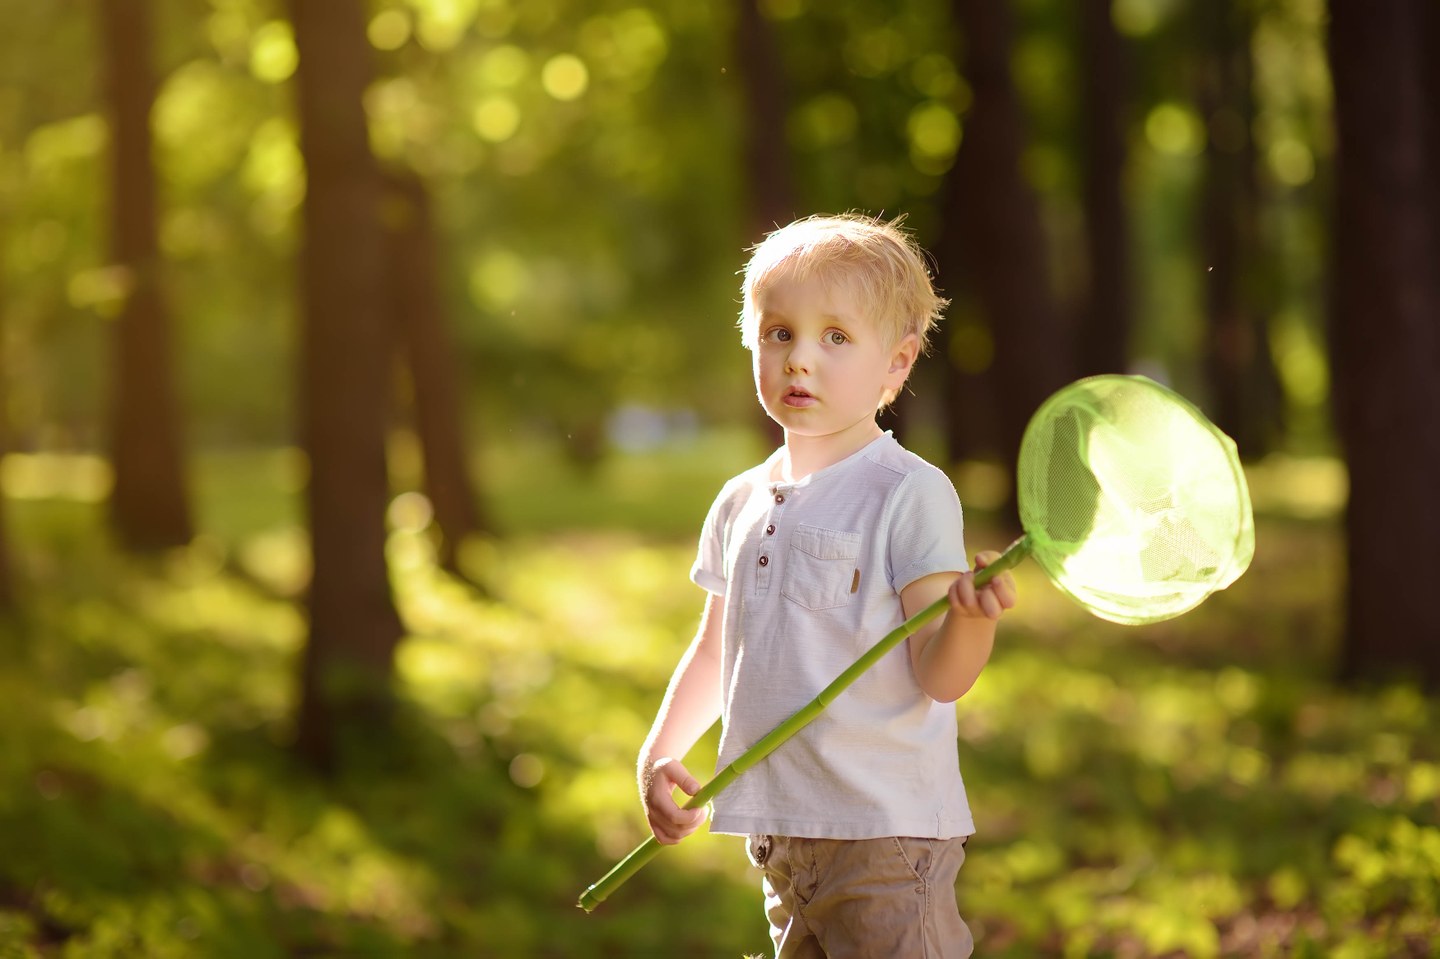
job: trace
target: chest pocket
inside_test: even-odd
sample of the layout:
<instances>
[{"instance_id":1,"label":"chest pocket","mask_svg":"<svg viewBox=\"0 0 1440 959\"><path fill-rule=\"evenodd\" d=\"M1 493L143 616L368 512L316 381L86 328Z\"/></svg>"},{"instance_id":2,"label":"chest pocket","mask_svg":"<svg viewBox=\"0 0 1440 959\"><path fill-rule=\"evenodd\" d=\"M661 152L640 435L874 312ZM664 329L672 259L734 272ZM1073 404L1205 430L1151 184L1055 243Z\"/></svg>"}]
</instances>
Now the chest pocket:
<instances>
[{"instance_id":1,"label":"chest pocket","mask_svg":"<svg viewBox=\"0 0 1440 959\"><path fill-rule=\"evenodd\" d=\"M848 604L856 584L861 537L859 533L831 530L799 524L792 535L782 587L782 595L806 609L817 610L833 608Z\"/></svg>"}]
</instances>

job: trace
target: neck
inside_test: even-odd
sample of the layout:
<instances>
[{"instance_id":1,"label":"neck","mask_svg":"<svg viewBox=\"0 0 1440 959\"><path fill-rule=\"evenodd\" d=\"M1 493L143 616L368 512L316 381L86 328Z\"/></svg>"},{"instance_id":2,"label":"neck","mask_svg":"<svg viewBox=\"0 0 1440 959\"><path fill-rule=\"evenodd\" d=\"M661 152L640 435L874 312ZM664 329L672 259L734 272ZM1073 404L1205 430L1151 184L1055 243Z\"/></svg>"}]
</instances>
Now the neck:
<instances>
[{"instance_id":1,"label":"neck","mask_svg":"<svg viewBox=\"0 0 1440 959\"><path fill-rule=\"evenodd\" d=\"M843 460L884 434L872 418L840 433L821 436L804 436L787 431L785 439L785 451L779 464L779 479L788 482L795 482Z\"/></svg>"}]
</instances>

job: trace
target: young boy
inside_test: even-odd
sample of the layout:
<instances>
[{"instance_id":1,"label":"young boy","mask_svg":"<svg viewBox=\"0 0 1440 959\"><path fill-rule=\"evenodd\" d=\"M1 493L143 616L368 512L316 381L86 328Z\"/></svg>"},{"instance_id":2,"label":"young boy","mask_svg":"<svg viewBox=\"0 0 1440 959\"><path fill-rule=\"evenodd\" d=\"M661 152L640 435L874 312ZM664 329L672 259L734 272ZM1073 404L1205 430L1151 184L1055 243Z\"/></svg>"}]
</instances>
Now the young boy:
<instances>
[{"instance_id":1,"label":"young boy","mask_svg":"<svg viewBox=\"0 0 1440 959\"><path fill-rule=\"evenodd\" d=\"M766 908L777 957L965 957L974 947L953 895L965 841L974 829L958 764L955 700L971 688L990 655L998 617L1015 603L1013 580L1005 573L977 591L966 561L960 503L946 474L907 451L877 425L876 414L899 394L945 303L934 291L920 251L899 225L859 216L804 218L772 234L756 248L745 272L741 335L751 352L758 397L767 414L784 428L785 443L768 460L727 482L705 520L692 579L709 593L697 634L677 667L639 761L640 790L649 824L660 843L675 843L699 827L705 813L680 809L672 792L694 793L701 785L679 761L717 717L724 718L719 763L726 764L809 701L875 642L914 613L948 593L948 612L865 673L812 723L720 794L713 803L712 832L748 836L751 861L763 869ZM977 556L982 567L998 554Z\"/></svg>"}]
</instances>

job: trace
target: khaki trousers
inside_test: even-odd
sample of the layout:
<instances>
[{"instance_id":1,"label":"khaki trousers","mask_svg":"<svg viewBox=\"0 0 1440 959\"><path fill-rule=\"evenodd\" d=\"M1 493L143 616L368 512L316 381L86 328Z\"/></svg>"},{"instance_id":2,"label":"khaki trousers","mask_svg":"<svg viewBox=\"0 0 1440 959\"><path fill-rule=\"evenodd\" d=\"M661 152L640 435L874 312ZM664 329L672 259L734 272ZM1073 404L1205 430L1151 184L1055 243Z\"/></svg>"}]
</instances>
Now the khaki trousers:
<instances>
[{"instance_id":1,"label":"khaki trousers","mask_svg":"<svg viewBox=\"0 0 1440 959\"><path fill-rule=\"evenodd\" d=\"M764 871L765 905L777 959L965 959L973 954L973 937L958 912L954 886L965 857L964 838L937 840L900 837L865 840L836 840L765 836L751 836L748 850L751 861Z\"/></svg>"}]
</instances>

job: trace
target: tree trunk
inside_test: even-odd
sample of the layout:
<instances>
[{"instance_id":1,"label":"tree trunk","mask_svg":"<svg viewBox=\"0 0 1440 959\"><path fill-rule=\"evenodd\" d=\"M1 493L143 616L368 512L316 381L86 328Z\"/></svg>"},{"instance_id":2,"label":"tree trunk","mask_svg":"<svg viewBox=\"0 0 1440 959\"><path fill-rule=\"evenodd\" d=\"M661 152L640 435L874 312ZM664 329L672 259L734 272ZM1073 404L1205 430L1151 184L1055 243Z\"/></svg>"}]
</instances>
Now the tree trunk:
<instances>
[{"instance_id":1,"label":"tree trunk","mask_svg":"<svg viewBox=\"0 0 1440 959\"><path fill-rule=\"evenodd\" d=\"M338 734L348 730L362 735L385 727L395 651L402 630L392 601L386 565L384 517L388 498L383 422L389 369L383 315L384 286L380 175L370 151L362 96L372 75L361 6L312 0L289 0L299 56L297 83L301 143L306 165L303 248L300 256L303 321L301 384L303 442L311 463L307 494L314 569L309 594L310 631L302 671L298 748L316 766L326 769L338 759Z\"/></svg>"},{"instance_id":2,"label":"tree trunk","mask_svg":"<svg viewBox=\"0 0 1440 959\"><path fill-rule=\"evenodd\" d=\"M973 356L973 347L966 339L992 336L976 298L974 277L966 262L966 244L960 233L969 228L967 202L957 163L947 174L940 194L941 220L939 234L932 250L936 265L938 288L951 301L944 320L935 331L935 361L928 373L940 400L940 420L946 460L951 464L999 455L995 420L1000 403L992 384L990 358Z\"/></svg>"},{"instance_id":3,"label":"tree trunk","mask_svg":"<svg viewBox=\"0 0 1440 959\"><path fill-rule=\"evenodd\" d=\"M386 307L393 350L410 374L415 424L422 450L426 489L440 534L439 562L444 569L459 575L458 549L467 537L482 531L481 515L467 466L457 351L447 329L438 285L439 259L430 198L422 182L414 174L397 174L387 178L388 209L387 252L388 297Z\"/></svg>"},{"instance_id":4,"label":"tree trunk","mask_svg":"<svg viewBox=\"0 0 1440 959\"><path fill-rule=\"evenodd\" d=\"M749 200L748 235L757 240L763 234L785 225L795 217L795 197L790 165L786 120L789 103L783 65L771 27L761 12L756 0L738 0L735 48L744 97L743 164Z\"/></svg>"},{"instance_id":5,"label":"tree trunk","mask_svg":"<svg viewBox=\"0 0 1440 959\"><path fill-rule=\"evenodd\" d=\"M789 103L783 65L772 30L755 0L738 0L734 44L743 94L742 165L746 182L748 214L746 221L748 242L759 242L763 235L789 223L796 215L796 198L791 174L786 123ZM780 426L761 412L757 421L766 440L775 445L783 443L784 433Z\"/></svg>"},{"instance_id":6,"label":"tree trunk","mask_svg":"<svg viewBox=\"0 0 1440 959\"><path fill-rule=\"evenodd\" d=\"M1082 309L1078 351L1079 372L1084 375L1125 372L1128 362L1128 346L1133 314L1133 301L1130 283L1129 229L1123 191L1123 176L1126 154L1124 123L1126 78L1124 49L1111 15L1111 0L1083 0L1079 8L1084 65L1084 86L1081 100L1083 121L1083 199L1089 291Z\"/></svg>"},{"instance_id":7,"label":"tree trunk","mask_svg":"<svg viewBox=\"0 0 1440 959\"><path fill-rule=\"evenodd\" d=\"M5 271L0 268L0 463L10 447L9 392L10 371L7 344L8 294ZM11 559L8 520L8 503L3 488L0 488L0 611L9 611L15 607L15 594ZM7 224L0 219L0 249L6 249L7 232L3 229Z\"/></svg>"},{"instance_id":8,"label":"tree trunk","mask_svg":"<svg viewBox=\"0 0 1440 959\"><path fill-rule=\"evenodd\" d=\"M111 123L111 262L125 273L127 291L115 328L111 391L111 453L115 480L110 506L111 521L123 545L139 551L187 544L193 535L183 472L180 414L173 378L170 322L164 302L156 220L156 179L152 160L150 118L156 90L150 63L150 4L144 0L100 0L107 97Z\"/></svg>"},{"instance_id":9,"label":"tree trunk","mask_svg":"<svg viewBox=\"0 0 1440 959\"><path fill-rule=\"evenodd\" d=\"M1028 419L1044 399L1071 378L1073 345L1053 297L1039 204L1022 174L1025 127L1023 109L1009 71L1015 27L1006 0L952 0L955 17L963 35L963 71L974 93L954 171L956 205L948 213L951 228L958 230L959 252L994 341L994 361L990 383L999 401L996 418L997 446L1002 462L1013 466ZM981 412L977 410L951 409L948 414L968 419Z\"/></svg>"},{"instance_id":10,"label":"tree trunk","mask_svg":"<svg viewBox=\"0 0 1440 959\"><path fill-rule=\"evenodd\" d=\"M1329 45L1336 109L1337 161L1332 359L1336 421L1350 470L1350 497L1345 519L1349 573L1346 588L1346 617L1339 669L1342 679L1398 675L1440 689L1440 611L1427 590L1440 576L1440 429L1440 268L1440 233L1430 186L1440 161L1426 132L1436 105L1427 97L1425 73L1440 51L1426 46L1428 0L1332 0Z\"/></svg>"},{"instance_id":11,"label":"tree trunk","mask_svg":"<svg viewBox=\"0 0 1440 959\"><path fill-rule=\"evenodd\" d=\"M1251 29L1243 5L1203 4L1197 8L1203 38L1199 107L1208 124L1204 180L1201 195L1202 245L1206 267L1205 306L1208 319L1205 358L1211 414L1217 425L1234 438L1243 457L1256 458L1271 450L1281 427L1282 392L1265 333L1264 304L1258 281L1264 255L1258 240L1254 144L1250 133L1254 118L1250 40Z\"/></svg>"},{"instance_id":12,"label":"tree trunk","mask_svg":"<svg viewBox=\"0 0 1440 959\"><path fill-rule=\"evenodd\" d=\"M1433 173L1436 163L1440 163L1440 111L1432 106L1440 102L1440 3L1433 3L1422 4L1424 56L1423 61L1428 68L1424 80L1425 86L1424 101L1432 107L1423 113L1426 124L1426 145L1429 168ZM1426 193L1432 230L1439 229L1435 224L1440 224L1440 177L1430 175L1425 178Z\"/></svg>"}]
</instances>

